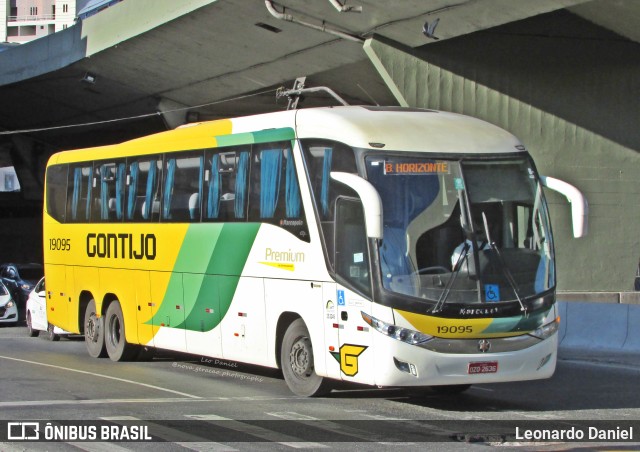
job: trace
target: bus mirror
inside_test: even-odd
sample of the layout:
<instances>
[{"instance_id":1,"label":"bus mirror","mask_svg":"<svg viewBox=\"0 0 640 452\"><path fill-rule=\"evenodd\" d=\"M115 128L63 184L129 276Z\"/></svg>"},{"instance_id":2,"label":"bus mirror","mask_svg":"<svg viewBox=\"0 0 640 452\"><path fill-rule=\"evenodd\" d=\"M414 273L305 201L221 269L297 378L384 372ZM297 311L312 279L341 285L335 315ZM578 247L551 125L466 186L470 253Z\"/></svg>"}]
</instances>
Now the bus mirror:
<instances>
[{"instance_id":1,"label":"bus mirror","mask_svg":"<svg viewBox=\"0 0 640 452\"><path fill-rule=\"evenodd\" d=\"M341 172L330 172L331 178L346 185L355 191L358 195L363 205L365 218L366 230L368 238L383 239L382 203L381 198L373 185L364 179L354 174Z\"/></svg>"},{"instance_id":2,"label":"bus mirror","mask_svg":"<svg viewBox=\"0 0 640 452\"><path fill-rule=\"evenodd\" d=\"M566 182L552 177L544 176L540 175L540 181L545 186L564 195L571 205L572 217L573 234L575 238L583 237L587 235L588 229L588 203L585 197L577 188Z\"/></svg>"}]
</instances>

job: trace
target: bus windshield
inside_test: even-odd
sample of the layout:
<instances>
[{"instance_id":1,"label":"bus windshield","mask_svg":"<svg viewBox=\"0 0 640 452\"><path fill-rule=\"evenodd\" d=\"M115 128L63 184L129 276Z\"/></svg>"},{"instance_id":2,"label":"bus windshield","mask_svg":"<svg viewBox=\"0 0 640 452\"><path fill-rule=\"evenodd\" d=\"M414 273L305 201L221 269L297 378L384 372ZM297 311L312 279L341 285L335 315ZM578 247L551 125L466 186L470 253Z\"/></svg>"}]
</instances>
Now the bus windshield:
<instances>
[{"instance_id":1,"label":"bus windshield","mask_svg":"<svg viewBox=\"0 0 640 452\"><path fill-rule=\"evenodd\" d=\"M527 157L491 159L435 159L430 156L394 156L376 153L365 157L367 178L377 189L382 200L384 224L383 237L378 249L381 274L384 290L440 303L450 302L466 304L510 302L536 296L555 286L554 254L546 204L533 166Z\"/></svg>"}]
</instances>

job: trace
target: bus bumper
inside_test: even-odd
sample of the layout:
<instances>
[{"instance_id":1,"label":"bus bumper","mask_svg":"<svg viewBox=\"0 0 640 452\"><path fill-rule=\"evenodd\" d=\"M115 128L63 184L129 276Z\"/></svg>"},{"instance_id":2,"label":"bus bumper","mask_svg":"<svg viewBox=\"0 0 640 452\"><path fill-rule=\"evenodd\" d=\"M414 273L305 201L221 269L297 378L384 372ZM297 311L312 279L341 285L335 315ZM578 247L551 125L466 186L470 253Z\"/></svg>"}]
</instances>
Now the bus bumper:
<instances>
[{"instance_id":1,"label":"bus bumper","mask_svg":"<svg viewBox=\"0 0 640 452\"><path fill-rule=\"evenodd\" d=\"M388 350L378 355L390 357L384 361L378 360L375 375L375 384L382 387L397 386L428 386L491 383L543 379L551 377L555 370L557 360L558 338L557 332L547 339L525 349L498 353L481 353L465 354L439 353L388 338L379 337L380 342L384 342Z\"/></svg>"}]
</instances>

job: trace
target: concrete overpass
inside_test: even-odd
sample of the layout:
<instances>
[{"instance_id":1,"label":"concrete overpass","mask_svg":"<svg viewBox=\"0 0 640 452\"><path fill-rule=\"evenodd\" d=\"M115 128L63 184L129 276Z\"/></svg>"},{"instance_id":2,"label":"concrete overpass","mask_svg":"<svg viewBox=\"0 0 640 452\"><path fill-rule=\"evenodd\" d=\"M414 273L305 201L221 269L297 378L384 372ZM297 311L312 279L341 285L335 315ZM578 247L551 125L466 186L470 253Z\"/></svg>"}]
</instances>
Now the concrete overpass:
<instances>
[{"instance_id":1,"label":"concrete overpass","mask_svg":"<svg viewBox=\"0 0 640 452\"><path fill-rule=\"evenodd\" d=\"M261 0L127 0L54 35L0 53L0 166L15 164L23 191L19 196L5 194L0 200L0 208L15 219L4 222L3 260L40 260L37 214L41 200L43 170L48 155L56 150L113 143L197 119L210 119L284 109L287 102L274 99L277 87L291 85L297 76L307 76L307 85L327 85L353 104L398 104L455 111L480 117L512 131L525 142L543 173L570 181L588 195L591 207L590 237L577 241L570 239L569 210L564 201L550 192L557 252L560 289L575 291L630 291L640 251L640 153L640 106L640 2L633 0L424 0L409 1L347 0L265 2ZM321 95L306 98L304 106L334 103ZM422 32L424 25L438 20L433 39ZM339 6L362 6L362 12L339 12Z\"/></svg>"}]
</instances>

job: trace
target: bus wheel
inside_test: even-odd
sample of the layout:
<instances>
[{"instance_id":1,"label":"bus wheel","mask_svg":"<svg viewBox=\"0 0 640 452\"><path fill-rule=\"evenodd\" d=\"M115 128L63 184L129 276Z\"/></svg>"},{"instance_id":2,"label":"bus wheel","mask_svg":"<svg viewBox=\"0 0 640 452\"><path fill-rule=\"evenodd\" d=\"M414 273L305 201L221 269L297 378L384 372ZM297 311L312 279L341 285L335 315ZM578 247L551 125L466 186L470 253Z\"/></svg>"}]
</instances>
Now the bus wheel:
<instances>
[{"instance_id":1,"label":"bus wheel","mask_svg":"<svg viewBox=\"0 0 640 452\"><path fill-rule=\"evenodd\" d=\"M297 395L304 396L319 396L324 395L330 392L331 388L329 380L319 376L315 373L314 366L314 360L312 344L305 324L302 319L296 319L287 329L283 339L280 354L282 370L286 382L291 391Z\"/></svg>"},{"instance_id":2,"label":"bus wheel","mask_svg":"<svg viewBox=\"0 0 640 452\"><path fill-rule=\"evenodd\" d=\"M85 344L87 348L89 355L95 358L106 357L106 352L104 340L104 317L97 317L95 301L92 299L88 304L85 312L84 321Z\"/></svg>"},{"instance_id":3,"label":"bus wheel","mask_svg":"<svg viewBox=\"0 0 640 452\"><path fill-rule=\"evenodd\" d=\"M125 333L125 325L122 310L119 302L115 300L108 307L105 317L105 340L106 350L108 355L112 361L127 361L132 358L136 351L135 346L126 342Z\"/></svg>"},{"instance_id":4,"label":"bus wheel","mask_svg":"<svg viewBox=\"0 0 640 452\"><path fill-rule=\"evenodd\" d=\"M467 390L471 387L471 384L462 384L458 385L452 385L432 386L431 389L436 392L442 394L448 395L452 395L459 394Z\"/></svg>"}]
</instances>

